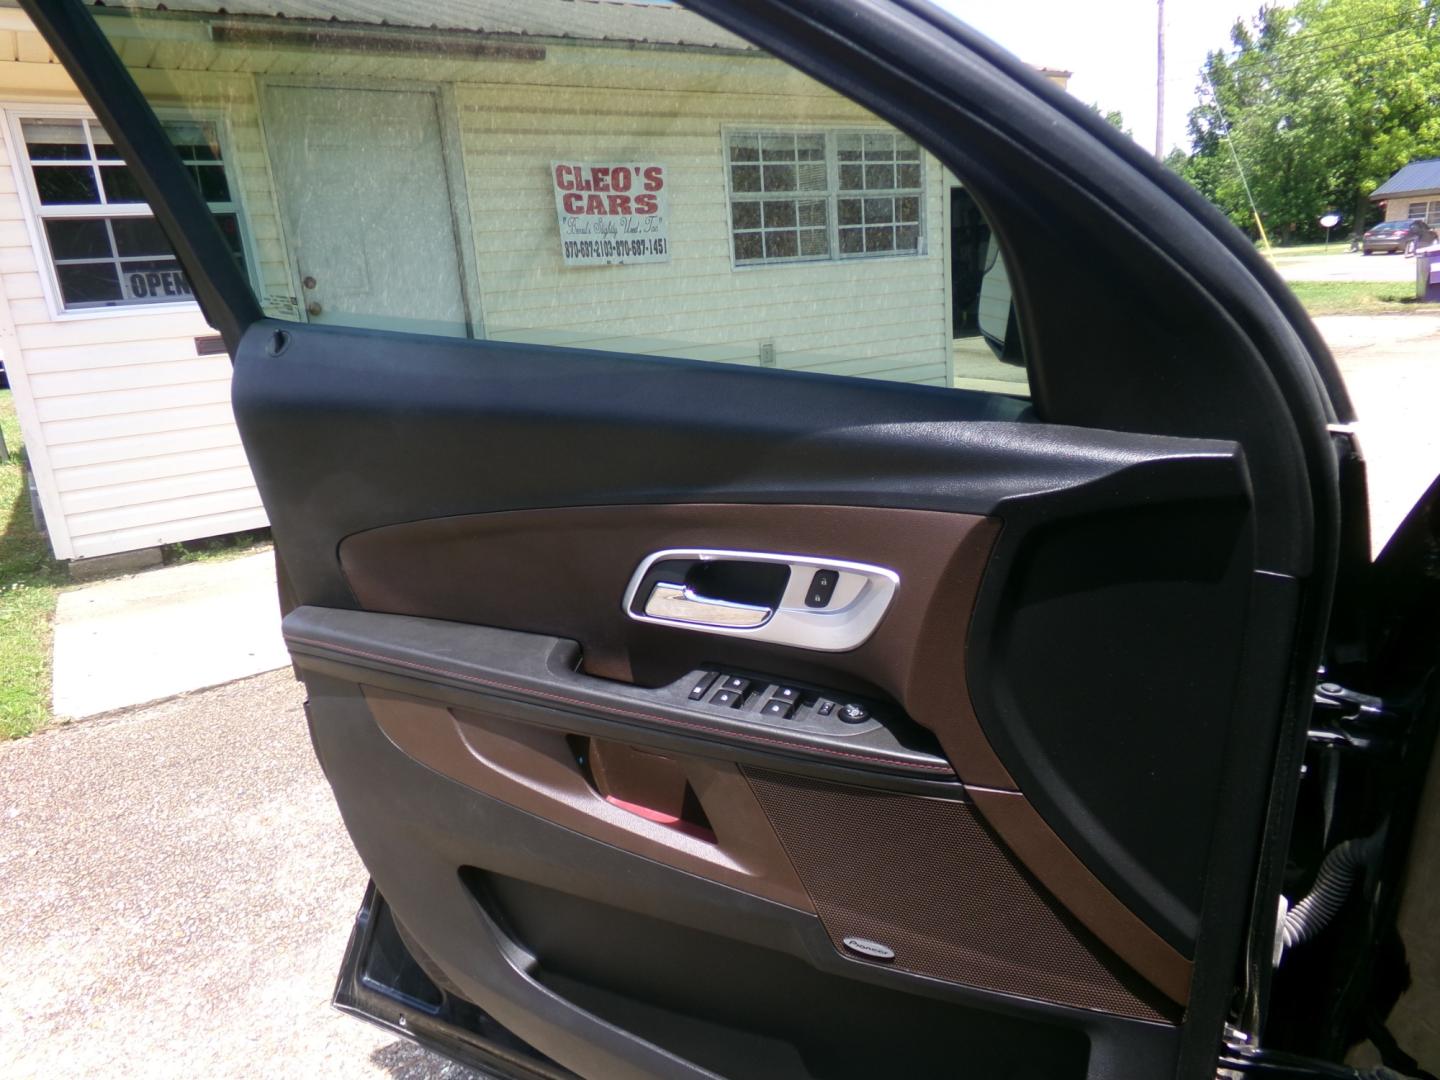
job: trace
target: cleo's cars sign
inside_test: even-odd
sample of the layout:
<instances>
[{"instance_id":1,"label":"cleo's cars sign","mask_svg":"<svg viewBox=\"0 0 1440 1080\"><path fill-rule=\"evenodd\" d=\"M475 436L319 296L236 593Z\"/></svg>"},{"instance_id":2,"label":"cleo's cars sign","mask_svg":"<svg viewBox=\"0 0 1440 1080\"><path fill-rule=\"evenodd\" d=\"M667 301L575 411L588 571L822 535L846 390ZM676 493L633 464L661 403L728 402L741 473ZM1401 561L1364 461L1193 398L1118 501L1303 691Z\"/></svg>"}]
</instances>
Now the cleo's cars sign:
<instances>
[{"instance_id":1,"label":"cleo's cars sign","mask_svg":"<svg viewBox=\"0 0 1440 1080\"><path fill-rule=\"evenodd\" d=\"M556 161L551 170L558 218L562 257L566 266L585 266L668 261L668 178L663 164L585 164Z\"/></svg>"}]
</instances>

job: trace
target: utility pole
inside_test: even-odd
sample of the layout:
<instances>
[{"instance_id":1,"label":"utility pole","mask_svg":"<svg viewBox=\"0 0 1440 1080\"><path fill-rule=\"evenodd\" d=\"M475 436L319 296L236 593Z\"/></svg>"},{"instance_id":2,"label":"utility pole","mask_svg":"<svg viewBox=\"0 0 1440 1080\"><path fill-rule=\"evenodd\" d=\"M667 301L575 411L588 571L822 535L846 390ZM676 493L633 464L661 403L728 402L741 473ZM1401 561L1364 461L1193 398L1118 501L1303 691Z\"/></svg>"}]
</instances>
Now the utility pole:
<instances>
[{"instance_id":1,"label":"utility pole","mask_svg":"<svg viewBox=\"0 0 1440 1080\"><path fill-rule=\"evenodd\" d=\"M1165 52L1164 39L1165 26L1164 13L1165 0L1157 0L1157 60L1155 154L1156 158L1163 161L1165 153L1164 143Z\"/></svg>"}]
</instances>

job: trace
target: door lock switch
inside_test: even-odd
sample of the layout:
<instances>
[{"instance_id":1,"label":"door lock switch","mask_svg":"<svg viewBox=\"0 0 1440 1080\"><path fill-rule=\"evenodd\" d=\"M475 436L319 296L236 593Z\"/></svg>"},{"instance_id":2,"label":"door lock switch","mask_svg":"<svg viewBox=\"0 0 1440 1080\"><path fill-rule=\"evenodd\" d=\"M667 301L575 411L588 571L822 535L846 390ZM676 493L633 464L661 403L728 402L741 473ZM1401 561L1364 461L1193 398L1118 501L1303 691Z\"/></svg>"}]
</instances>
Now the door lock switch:
<instances>
[{"instance_id":1,"label":"door lock switch","mask_svg":"<svg viewBox=\"0 0 1440 1080\"><path fill-rule=\"evenodd\" d=\"M829 569L819 569L814 573L806 594L805 605L810 608L825 608L830 602L837 585L839 575L838 571Z\"/></svg>"},{"instance_id":2,"label":"door lock switch","mask_svg":"<svg viewBox=\"0 0 1440 1080\"><path fill-rule=\"evenodd\" d=\"M705 672L695 684L688 694L689 700L695 701L703 699L718 677L718 672Z\"/></svg>"}]
</instances>

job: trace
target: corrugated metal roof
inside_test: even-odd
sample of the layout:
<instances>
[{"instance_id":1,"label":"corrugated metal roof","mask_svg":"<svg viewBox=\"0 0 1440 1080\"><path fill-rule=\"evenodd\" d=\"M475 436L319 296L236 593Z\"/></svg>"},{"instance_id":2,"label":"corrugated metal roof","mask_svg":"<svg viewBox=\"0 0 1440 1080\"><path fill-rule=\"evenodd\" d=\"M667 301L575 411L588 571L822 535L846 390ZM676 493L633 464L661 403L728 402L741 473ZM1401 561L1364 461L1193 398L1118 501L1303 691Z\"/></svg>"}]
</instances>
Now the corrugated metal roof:
<instances>
[{"instance_id":1,"label":"corrugated metal roof","mask_svg":"<svg viewBox=\"0 0 1440 1080\"><path fill-rule=\"evenodd\" d=\"M737 49L754 48L709 21L674 4L623 0L426 0L422 3L402 0L102 0L90 0L97 6L215 15L280 17L289 20L320 21L421 29L462 31L595 41L600 40Z\"/></svg>"},{"instance_id":2,"label":"corrugated metal roof","mask_svg":"<svg viewBox=\"0 0 1440 1080\"><path fill-rule=\"evenodd\" d=\"M1373 200L1409 194L1428 193L1440 191L1440 157L1413 161L1403 167L1373 192L1370 197Z\"/></svg>"}]
</instances>

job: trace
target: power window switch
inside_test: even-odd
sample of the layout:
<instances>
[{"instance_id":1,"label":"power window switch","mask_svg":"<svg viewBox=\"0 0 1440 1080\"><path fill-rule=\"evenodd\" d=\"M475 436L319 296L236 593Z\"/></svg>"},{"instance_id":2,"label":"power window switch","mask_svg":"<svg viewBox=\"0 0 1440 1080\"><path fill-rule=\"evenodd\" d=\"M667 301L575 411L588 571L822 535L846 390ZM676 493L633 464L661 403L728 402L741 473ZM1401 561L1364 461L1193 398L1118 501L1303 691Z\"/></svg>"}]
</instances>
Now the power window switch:
<instances>
[{"instance_id":1,"label":"power window switch","mask_svg":"<svg viewBox=\"0 0 1440 1080\"><path fill-rule=\"evenodd\" d=\"M795 703L776 698L771 700L762 708L761 712L763 716L783 719L788 719L793 715L795 708Z\"/></svg>"},{"instance_id":2,"label":"power window switch","mask_svg":"<svg viewBox=\"0 0 1440 1080\"><path fill-rule=\"evenodd\" d=\"M750 685L750 680L744 677L736 675L732 675L724 677L720 685L722 689L734 691L743 695Z\"/></svg>"},{"instance_id":3,"label":"power window switch","mask_svg":"<svg viewBox=\"0 0 1440 1080\"><path fill-rule=\"evenodd\" d=\"M702 674L689 693L689 701L702 700L718 677L718 673L712 672L707 672Z\"/></svg>"},{"instance_id":4,"label":"power window switch","mask_svg":"<svg viewBox=\"0 0 1440 1080\"><path fill-rule=\"evenodd\" d=\"M801 691L796 687L777 686L774 690L772 694L773 699L794 703L798 703L801 696Z\"/></svg>"},{"instance_id":5,"label":"power window switch","mask_svg":"<svg viewBox=\"0 0 1440 1080\"><path fill-rule=\"evenodd\" d=\"M713 694L709 700L709 704L726 707L737 707L742 696L737 690L720 689Z\"/></svg>"}]
</instances>

